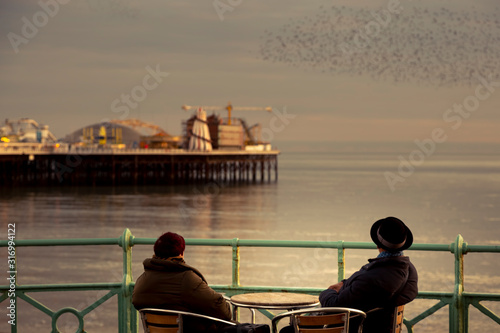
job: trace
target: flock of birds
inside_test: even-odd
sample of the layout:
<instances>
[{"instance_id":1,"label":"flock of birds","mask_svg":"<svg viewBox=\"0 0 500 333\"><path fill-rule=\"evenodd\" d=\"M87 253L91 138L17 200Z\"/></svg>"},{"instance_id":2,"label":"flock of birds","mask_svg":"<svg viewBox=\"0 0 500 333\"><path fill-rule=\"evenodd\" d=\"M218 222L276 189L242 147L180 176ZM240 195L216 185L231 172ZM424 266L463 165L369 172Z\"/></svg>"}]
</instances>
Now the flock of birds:
<instances>
[{"instance_id":1,"label":"flock of birds","mask_svg":"<svg viewBox=\"0 0 500 333\"><path fill-rule=\"evenodd\" d=\"M359 8L339 7L320 7L316 15L291 20L276 31L265 31L260 44L260 57L267 61L285 63L295 67L316 70L334 75L344 73L355 75L368 75L377 80L387 80L395 82L410 82L440 86L449 85L474 85L478 83L478 75L486 78L491 81L500 80L500 10L480 11L474 9L460 10L422 8L405 3L397 14L381 8L377 11Z\"/></svg>"}]
</instances>

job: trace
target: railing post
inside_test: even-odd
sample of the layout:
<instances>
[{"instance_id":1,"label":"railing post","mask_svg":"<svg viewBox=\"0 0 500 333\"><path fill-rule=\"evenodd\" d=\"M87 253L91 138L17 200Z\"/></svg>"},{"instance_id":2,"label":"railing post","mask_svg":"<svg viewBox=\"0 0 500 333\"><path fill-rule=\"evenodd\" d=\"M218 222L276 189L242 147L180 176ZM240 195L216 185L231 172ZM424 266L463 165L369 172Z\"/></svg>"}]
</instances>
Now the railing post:
<instances>
[{"instance_id":1,"label":"railing post","mask_svg":"<svg viewBox=\"0 0 500 333\"><path fill-rule=\"evenodd\" d=\"M337 249L338 251L338 282L342 281L345 277L345 254L344 241L340 241L339 240Z\"/></svg>"},{"instance_id":2,"label":"railing post","mask_svg":"<svg viewBox=\"0 0 500 333\"><path fill-rule=\"evenodd\" d=\"M119 238L119 243L123 251L123 275L121 291L118 295L118 321L119 333L137 333L138 325L138 313L132 305L132 290L131 286L132 278L132 262L131 257L132 255L133 237L129 229L125 229L124 234Z\"/></svg>"},{"instance_id":3,"label":"railing post","mask_svg":"<svg viewBox=\"0 0 500 333\"><path fill-rule=\"evenodd\" d=\"M238 244L239 240L238 238L233 238L232 245L232 287L239 287L240 285L240 257L239 248ZM240 315L239 308L235 307L233 315L233 319L239 321L240 319Z\"/></svg>"},{"instance_id":4,"label":"railing post","mask_svg":"<svg viewBox=\"0 0 500 333\"><path fill-rule=\"evenodd\" d=\"M240 285L240 257L239 248L238 244L239 240L238 238L234 238L232 242L232 287L239 287Z\"/></svg>"},{"instance_id":5,"label":"railing post","mask_svg":"<svg viewBox=\"0 0 500 333\"><path fill-rule=\"evenodd\" d=\"M455 282L454 293L452 303L450 306L450 324L449 329L450 333L467 333L468 329L467 325L468 319L468 312L467 305L464 300L463 294L464 290L464 263L463 256L466 252L467 248L467 243L464 244L463 237L458 235L452 249L455 257Z\"/></svg>"}]
</instances>

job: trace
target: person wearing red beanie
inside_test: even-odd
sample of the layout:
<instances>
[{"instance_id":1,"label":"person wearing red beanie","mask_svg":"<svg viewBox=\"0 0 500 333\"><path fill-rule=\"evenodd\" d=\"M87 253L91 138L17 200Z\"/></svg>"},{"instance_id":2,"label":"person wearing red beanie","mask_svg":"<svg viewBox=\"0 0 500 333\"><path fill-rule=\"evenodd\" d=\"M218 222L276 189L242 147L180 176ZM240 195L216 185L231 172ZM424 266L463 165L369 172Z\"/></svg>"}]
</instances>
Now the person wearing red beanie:
<instances>
[{"instance_id":1,"label":"person wearing red beanie","mask_svg":"<svg viewBox=\"0 0 500 333\"><path fill-rule=\"evenodd\" d=\"M154 257L143 260L144 272L137 280L133 291L132 302L137 311L143 308L157 308L192 312L227 320L231 319L230 305L224 298L222 294L216 292L208 286L207 281L197 269L186 264L184 260L185 241L183 237L175 233L167 232L160 236L154 244ZM184 332L217 332L221 327L203 319L189 318L184 323Z\"/></svg>"}]
</instances>

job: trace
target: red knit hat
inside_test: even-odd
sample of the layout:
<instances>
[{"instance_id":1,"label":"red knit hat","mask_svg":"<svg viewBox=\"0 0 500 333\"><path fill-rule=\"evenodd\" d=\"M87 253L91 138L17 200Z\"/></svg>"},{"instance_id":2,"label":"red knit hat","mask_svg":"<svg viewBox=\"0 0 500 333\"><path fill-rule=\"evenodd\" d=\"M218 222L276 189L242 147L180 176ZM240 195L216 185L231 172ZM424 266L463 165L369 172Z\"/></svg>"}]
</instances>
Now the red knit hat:
<instances>
[{"instance_id":1,"label":"red knit hat","mask_svg":"<svg viewBox=\"0 0 500 333\"><path fill-rule=\"evenodd\" d=\"M167 232L160 236L157 240L154 245L154 251L156 256L161 258L165 258L174 257L184 253L185 247L185 241L183 237L175 233Z\"/></svg>"}]
</instances>

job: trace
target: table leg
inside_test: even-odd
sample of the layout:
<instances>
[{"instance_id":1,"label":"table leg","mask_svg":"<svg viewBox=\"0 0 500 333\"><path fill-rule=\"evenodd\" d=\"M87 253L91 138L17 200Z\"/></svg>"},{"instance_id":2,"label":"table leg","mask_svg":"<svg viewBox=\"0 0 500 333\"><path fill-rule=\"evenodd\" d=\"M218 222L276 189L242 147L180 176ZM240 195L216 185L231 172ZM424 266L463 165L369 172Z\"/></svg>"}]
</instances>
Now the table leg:
<instances>
[{"instance_id":1,"label":"table leg","mask_svg":"<svg viewBox=\"0 0 500 333\"><path fill-rule=\"evenodd\" d=\"M251 316L252 320L252 324L255 324L255 316L256 318L255 310L252 308L250 308L250 310L252 314Z\"/></svg>"},{"instance_id":2,"label":"table leg","mask_svg":"<svg viewBox=\"0 0 500 333\"><path fill-rule=\"evenodd\" d=\"M235 305L233 305L233 309L232 318L235 322L237 319L237 314L239 310L239 307ZM256 320L256 314L254 309L252 308L248 308L251 312L251 323L254 324L255 324Z\"/></svg>"}]
</instances>

